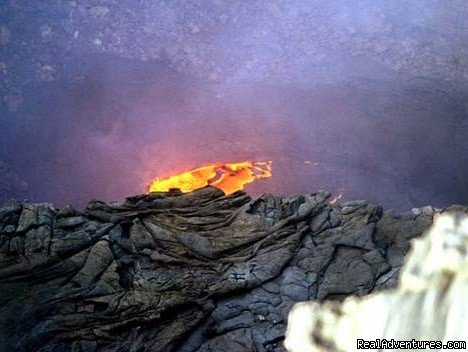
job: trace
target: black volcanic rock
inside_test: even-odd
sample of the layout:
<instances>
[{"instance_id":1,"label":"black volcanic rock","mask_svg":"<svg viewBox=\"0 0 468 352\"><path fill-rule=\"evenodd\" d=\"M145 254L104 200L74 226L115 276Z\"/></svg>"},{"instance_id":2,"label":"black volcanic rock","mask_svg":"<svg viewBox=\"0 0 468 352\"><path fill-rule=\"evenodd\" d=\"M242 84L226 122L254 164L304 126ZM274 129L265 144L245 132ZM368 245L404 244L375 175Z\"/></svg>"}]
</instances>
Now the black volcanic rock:
<instances>
[{"instance_id":1,"label":"black volcanic rock","mask_svg":"<svg viewBox=\"0 0 468 352\"><path fill-rule=\"evenodd\" d=\"M377 290L394 286L411 238L420 234L430 226L433 215L428 211L396 215L363 201L331 204L330 194L325 192L282 198L267 194L253 201L242 191L228 196L214 188L209 187L187 194L176 191L132 197L121 203L90 202L83 212L68 208L57 210L52 205L9 202L0 211L0 351L7 351L234 351L284 351L283 342L288 312L294 303L308 300L341 299L350 295L364 295Z\"/></svg>"}]
</instances>

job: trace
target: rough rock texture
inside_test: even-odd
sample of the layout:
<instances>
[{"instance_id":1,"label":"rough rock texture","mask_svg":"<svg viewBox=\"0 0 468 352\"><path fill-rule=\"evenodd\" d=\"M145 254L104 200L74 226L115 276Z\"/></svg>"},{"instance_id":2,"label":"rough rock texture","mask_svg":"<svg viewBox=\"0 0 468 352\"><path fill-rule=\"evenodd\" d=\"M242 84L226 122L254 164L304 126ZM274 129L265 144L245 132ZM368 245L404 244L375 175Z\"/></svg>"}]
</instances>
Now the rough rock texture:
<instances>
[{"instance_id":1,"label":"rough rock texture","mask_svg":"<svg viewBox=\"0 0 468 352\"><path fill-rule=\"evenodd\" d=\"M51 204L7 202L0 212L0 350L5 351L235 351L284 351L283 343L287 316L294 303L307 300L341 299L350 295L364 295L377 290L394 286L411 238L419 235L430 226L434 210L430 208L400 215L384 212L381 207L360 201L333 204L327 192L283 198L266 194L252 201L243 191L227 196L215 188L208 187L189 194L182 194L177 191L132 197L121 203L90 202L82 213L72 208L55 209Z\"/></svg>"},{"instance_id":2,"label":"rough rock texture","mask_svg":"<svg viewBox=\"0 0 468 352\"><path fill-rule=\"evenodd\" d=\"M468 306L465 300L468 294L468 217L465 209L458 208L466 213L441 214L437 216L431 229L425 237L415 240L407 261L402 269L397 289L389 290L370 295L363 298L349 297L342 303L329 301L322 304L315 302L298 303L293 308L289 316L287 334L285 344L290 352L334 351L358 351L357 339L369 341L385 340L412 341L441 341L445 344L454 342L461 343L453 347L465 350L468 337ZM405 349L415 351L429 348L429 346L415 346L407 345ZM373 346L372 350L394 350L390 345ZM443 346L431 346L440 350Z\"/></svg>"},{"instance_id":3,"label":"rough rock texture","mask_svg":"<svg viewBox=\"0 0 468 352\"><path fill-rule=\"evenodd\" d=\"M212 80L282 80L311 79L330 70L338 62L340 67L334 71L339 77L341 65L349 64L362 72L374 65L391 71L434 78L466 80L468 76L467 27L464 20L468 12L468 5L463 0L443 1L414 1L396 0L391 2L360 0L352 3L342 0L312 1L295 0L253 1L154 1L118 2L110 0L92 1L55 1L3 1L0 5L0 46L6 55L0 55L0 63L9 84L18 78L48 82L60 79L70 71L63 65L71 53L114 55L141 60L161 60L177 70L191 73ZM309 68L313 66L322 67L311 74Z\"/></svg>"}]
</instances>

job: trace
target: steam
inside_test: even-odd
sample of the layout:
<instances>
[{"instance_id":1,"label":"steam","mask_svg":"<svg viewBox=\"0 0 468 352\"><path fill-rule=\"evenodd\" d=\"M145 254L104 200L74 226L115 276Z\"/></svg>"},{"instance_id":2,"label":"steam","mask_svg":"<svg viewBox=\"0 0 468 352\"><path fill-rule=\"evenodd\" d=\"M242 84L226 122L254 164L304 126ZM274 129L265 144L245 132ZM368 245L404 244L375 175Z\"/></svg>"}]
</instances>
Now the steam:
<instances>
[{"instance_id":1,"label":"steam","mask_svg":"<svg viewBox=\"0 0 468 352\"><path fill-rule=\"evenodd\" d=\"M78 3L51 5L40 12L23 12L31 19L24 29L15 22L21 9L2 4L9 36L1 45L8 49L0 60L8 67L4 104L0 109L0 156L29 186L30 197L36 201L50 201L81 206L93 197L110 200L145 191L153 177L179 172L208 163L242 160L273 160L274 178L246 188L254 195L266 191L282 194L303 192L308 193L324 188L344 198L366 198L393 207L406 209L431 203L436 206L468 201L468 187L463 178L468 168L468 144L466 140L468 91L465 83L468 76L467 48L461 44L468 35L462 19L468 8L465 2L405 1L359 1L351 6L348 1L226 2L214 0L206 5L166 3L86 6ZM38 71L31 81L29 58L16 59L21 40L25 41ZM51 16L62 5L68 17L62 19ZM38 47L34 43L38 33L43 41ZM13 87L21 98L10 98Z\"/></svg>"}]
</instances>

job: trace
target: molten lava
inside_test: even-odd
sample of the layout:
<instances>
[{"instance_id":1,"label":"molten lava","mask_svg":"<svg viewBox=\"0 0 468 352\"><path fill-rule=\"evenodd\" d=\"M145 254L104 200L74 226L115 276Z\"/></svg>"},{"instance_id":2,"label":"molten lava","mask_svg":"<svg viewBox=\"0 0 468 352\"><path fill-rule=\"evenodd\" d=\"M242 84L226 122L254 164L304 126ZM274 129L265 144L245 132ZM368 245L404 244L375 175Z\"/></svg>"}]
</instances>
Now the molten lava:
<instances>
[{"instance_id":1,"label":"molten lava","mask_svg":"<svg viewBox=\"0 0 468 352\"><path fill-rule=\"evenodd\" d=\"M227 163L216 163L207 165L180 173L163 179L156 178L149 187L149 192L166 192L173 188L177 188L184 192L189 192L210 185L219 188L226 194L230 194L243 189L245 184L251 183L258 179L271 177L271 162L259 162L243 161L245 162Z\"/></svg>"}]
</instances>

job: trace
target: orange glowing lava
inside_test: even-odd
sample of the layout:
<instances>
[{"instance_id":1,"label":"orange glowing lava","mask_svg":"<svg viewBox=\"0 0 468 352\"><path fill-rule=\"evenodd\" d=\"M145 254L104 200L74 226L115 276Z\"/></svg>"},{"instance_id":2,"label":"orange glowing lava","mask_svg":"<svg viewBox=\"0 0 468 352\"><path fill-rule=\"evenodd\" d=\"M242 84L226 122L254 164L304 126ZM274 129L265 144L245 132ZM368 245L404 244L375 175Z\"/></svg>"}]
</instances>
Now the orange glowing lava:
<instances>
[{"instance_id":1,"label":"orange glowing lava","mask_svg":"<svg viewBox=\"0 0 468 352\"><path fill-rule=\"evenodd\" d=\"M186 193L210 185L219 188L226 194L230 194L243 189L245 184L251 183L258 179L271 177L271 161L261 162L244 161L233 163L223 163L221 162L207 165L180 173L163 179L156 178L149 187L149 192L166 192L173 188L177 188Z\"/></svg>"}]
</instances>

